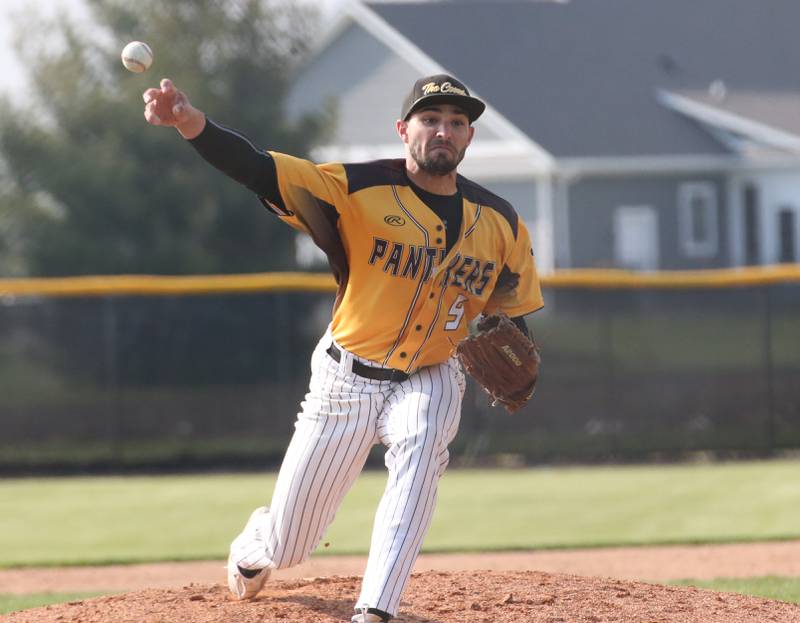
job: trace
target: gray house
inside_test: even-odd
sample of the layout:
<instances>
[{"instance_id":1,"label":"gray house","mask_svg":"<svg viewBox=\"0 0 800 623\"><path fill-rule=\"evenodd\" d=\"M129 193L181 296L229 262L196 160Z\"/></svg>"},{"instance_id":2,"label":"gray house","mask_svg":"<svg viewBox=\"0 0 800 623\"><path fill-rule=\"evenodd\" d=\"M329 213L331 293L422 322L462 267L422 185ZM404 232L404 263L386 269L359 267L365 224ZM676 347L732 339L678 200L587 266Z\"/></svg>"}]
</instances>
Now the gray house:
<instances>
[{"instance_id":1,"label":"gray house","mask_svg":"<svg viewBox=\"0 0 800 623\"><path fill-rule=\"evenodd\" d=\"M394 127L405 92L418 76L445 71L458 77L489 106L476 125L476 135L461 172L511 201L532 230L538 262L543 273L559 268L614 267L647 270L694 269L800 261L800 1L787 0L456 0L447 2L352 2L346 5L297 76L288 106L299 115L333 102L339 119L329 143L316 150L315 160L359 160L401 156L402 151Z\"/></svg>"}]
</instances>

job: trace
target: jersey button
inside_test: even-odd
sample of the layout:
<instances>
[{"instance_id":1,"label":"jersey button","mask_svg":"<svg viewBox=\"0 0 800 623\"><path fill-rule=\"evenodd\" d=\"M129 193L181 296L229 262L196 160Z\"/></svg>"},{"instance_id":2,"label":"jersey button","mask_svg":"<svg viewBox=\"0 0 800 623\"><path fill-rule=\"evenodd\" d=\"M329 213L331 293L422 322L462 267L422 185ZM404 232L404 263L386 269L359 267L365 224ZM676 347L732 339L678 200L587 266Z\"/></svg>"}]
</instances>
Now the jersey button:
<instances>
[{"instance_id":1,"label":"jersey button","mask_svg":"<svg viewBox=\"0 0 800 623\"><path fill-rule=\"evenodd\" d=\"M407 356L406 352L401 352L400 355L401 358L405 358Z\"/></svg>"},{"instance_id":2,"label":"jersey button","mask_svg":"<svg viewBox=\"0 0 800 623\"><path fill-rule=\"evenodd\" d=\"M429 298L432 299L433 299L435 295L434 293L430 293Z\"/></svg>"},{"instance_id":3,"label":"jersey button","mask_svg":"<svg viewBox=\"0 0 800 623\"><path fill-rule=\"evenodd\" d=\"M422 325L418 324L419 325L416 325L415 329L417 330L415 331L420 331L422 329Z\"/></svg>"},{"instance_id":4,"label":"jersey button","mask_svg":"<svg viewBox=\"0 0 800 623\"><path fill-rule=\"evenodd\" d=\"M443 226L441 225L437 225L436 228L437 231L441 231L443 230Z\"/></svg>"},{"instance_id":5,"label":"jersey button","mask_svg":"<svg viewBox=\"0 0 800 623\"><path fill-rule=\"evenodd\" d=\"M436 241L437 244L441 244L442 243L442 239L441 238L437 238Z\"/></svg>"}]
</instances>

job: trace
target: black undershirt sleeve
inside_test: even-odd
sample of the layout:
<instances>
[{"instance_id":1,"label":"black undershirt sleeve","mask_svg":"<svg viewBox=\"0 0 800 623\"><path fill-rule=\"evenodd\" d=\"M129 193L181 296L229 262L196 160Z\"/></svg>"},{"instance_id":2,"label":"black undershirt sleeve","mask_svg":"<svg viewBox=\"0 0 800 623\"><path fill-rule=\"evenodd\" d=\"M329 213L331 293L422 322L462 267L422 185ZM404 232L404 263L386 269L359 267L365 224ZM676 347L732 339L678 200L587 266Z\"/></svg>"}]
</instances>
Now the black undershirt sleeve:
<instances>
[{"instance_id":1,"label":"black undershirt sleeve","mask_svg":"<svg viewBox=\"0 0 800 623\"><path fill-rule=\"evenodd\" d=\"M205 127L200 135L188 141L192 146L208 163L255 193L273 203L283 205L278 188L276 165L274 160L266 151L259 148L243 134L235 130L222 126L207 118Z\"/></svg>"},{"instance_id":2,"label":"black undershirt sleeve","mask_svg":"<svg viewBox=\"0 0 800 623\"><path fill-rule=\"evenodd\" d=\"M525 321L524 316L519 316L511 318L512 322L522 331L525 336L531 339L531 336L529 330Z\"/></svg>"}]
</instances>

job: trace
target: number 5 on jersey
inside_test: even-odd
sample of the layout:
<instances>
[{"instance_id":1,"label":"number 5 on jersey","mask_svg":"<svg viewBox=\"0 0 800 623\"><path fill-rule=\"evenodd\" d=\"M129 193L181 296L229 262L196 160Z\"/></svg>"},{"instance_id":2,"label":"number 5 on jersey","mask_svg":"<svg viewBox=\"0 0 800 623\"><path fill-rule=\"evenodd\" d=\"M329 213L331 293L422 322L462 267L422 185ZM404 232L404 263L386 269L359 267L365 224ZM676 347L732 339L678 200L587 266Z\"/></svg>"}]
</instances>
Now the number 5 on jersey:
<instances>
[{"instance_id":1,"label":"number 5 on jersey","mask_svg":"<svg viewBox=\"0 0 800 623\"><path fill-rule=\"evenodd\" d=\"M466 296L459 294L451 306L448 313L448 320L445 324L445 330L452 331L457 329L460 324L465 312L464 308L464 304L466 301Z\"/></svg>"}]
</instances>

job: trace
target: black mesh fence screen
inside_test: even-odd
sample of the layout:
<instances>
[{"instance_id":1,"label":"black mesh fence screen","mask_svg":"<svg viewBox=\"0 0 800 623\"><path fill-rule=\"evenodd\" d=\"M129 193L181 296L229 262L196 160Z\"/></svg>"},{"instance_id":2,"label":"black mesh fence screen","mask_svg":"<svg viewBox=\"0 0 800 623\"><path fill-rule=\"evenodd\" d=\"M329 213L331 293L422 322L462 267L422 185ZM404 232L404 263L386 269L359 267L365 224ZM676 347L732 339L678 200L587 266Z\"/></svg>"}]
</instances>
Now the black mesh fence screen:
<instances>
[{"instance_id":1,"label":"black mesh fence screen","mask_svg":"<svg viewBox=\"0 0 800 623\"><path fill-rule=\"evenodd\" d=\"M238 295L128 296L72 298L7 297L0 301L0 468L2 472L149 469L182 469L275 467L280 461L308 382L310 353L330 318L332 295L294 292L268 292ZM546 289L547 308L529 317L529 323L542 348L543 368L535 399L514 416L488 406L486 395L469 382L460 432L451 448L456 463L473 464L489 457L507 457L531 463L678 459L702 451L722 455L765 454L800 447L800 284L753 287L693 289Z\"/></svg>"}]
</instances>

